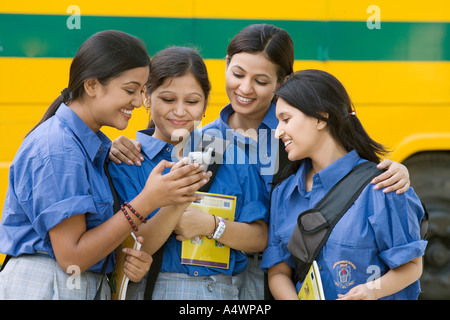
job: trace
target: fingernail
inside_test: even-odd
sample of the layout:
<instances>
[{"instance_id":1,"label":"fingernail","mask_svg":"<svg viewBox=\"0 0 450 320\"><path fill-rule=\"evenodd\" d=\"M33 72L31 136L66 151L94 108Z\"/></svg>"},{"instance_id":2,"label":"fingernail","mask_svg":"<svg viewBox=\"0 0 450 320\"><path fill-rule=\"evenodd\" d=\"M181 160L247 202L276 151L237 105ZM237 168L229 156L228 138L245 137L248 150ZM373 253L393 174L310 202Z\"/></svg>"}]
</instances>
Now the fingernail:
<instances>
[{"instance_id":1,"label":"fingernail","mask_svg":"<svg viewBox=\"0 0 450 320\"><path fill-rule=\"evenodd\" d=\"M141 166L141 163L138 159L136 163L138 166Z\"/></svg>"}]
</instances>

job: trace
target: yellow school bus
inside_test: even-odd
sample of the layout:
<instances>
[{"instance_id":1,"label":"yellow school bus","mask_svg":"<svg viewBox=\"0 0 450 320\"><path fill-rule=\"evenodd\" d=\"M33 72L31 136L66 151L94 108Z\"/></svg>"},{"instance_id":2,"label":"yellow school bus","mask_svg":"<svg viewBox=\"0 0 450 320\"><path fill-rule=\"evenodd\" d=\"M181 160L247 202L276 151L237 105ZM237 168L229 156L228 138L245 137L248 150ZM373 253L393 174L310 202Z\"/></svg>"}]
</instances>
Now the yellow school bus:
<instances>
[{"instance_id":1,"label":"yellow school bus","mask_svg":"<svg viewBox=\"0 0 450 320\"><path fill-rule=\"evenodd\" d=\"M422 278L422 298L450 299L450 34L450 2L446 0L377 0L278 0L231 0L219 2L200 0L143 1L137 0L125 3L121 1L17 1L5 0L0 2L0 150L0 207L3 207L8 183L8 169L25 135L37 122L51 103L67 85L71 59L82 42L95 32L108 29L122 30L143 39L151 55L168 46L183 45L195 47L205 59L212 83L212 94L203 125L218 117L220 109L228 104L224 76L226 48L232 37L245 26L254 23L270 23L287 30L295 42L295 70L310 68L323 69L337 76L348 89L357 110L357 114L372 137L392 151L389 158L407 165L411 175L412 185L428 208L431 216L424 272ZM134 139L135 132L147 126L148 116L142 108L134 112L128 128L122 132L108 128L103 131L113 140L121 134Z\"/></svg>"}]
</instances>

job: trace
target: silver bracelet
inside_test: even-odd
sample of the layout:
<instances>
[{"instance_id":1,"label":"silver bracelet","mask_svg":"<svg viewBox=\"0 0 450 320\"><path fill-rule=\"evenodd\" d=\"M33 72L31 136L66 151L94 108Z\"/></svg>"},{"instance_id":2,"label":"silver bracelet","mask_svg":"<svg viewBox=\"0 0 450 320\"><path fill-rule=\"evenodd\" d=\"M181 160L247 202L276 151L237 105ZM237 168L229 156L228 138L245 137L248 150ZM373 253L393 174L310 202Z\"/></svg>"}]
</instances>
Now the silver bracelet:
<instances>
[{"instance_id":1,"label":"silver bracelet","mask_svg":"<svg viewBox=\"0 0 450 320\"><path fill-rule=\"evenodd\" d=\"M212 236L213 239L217 240L222 236L224 231L226 227L224 219L220 217L217 217L219 220L218 226L213 235Z\"/></svg>"}]
</instances>

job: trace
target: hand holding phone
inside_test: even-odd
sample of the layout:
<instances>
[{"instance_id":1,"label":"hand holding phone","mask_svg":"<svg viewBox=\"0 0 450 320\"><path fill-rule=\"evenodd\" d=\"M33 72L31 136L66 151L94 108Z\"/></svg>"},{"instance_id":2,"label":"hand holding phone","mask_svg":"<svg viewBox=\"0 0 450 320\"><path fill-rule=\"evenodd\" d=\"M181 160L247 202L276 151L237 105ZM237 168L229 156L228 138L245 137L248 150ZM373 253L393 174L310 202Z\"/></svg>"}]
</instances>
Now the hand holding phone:
<instances>
[{"instance_id":1,"label":"hand holding phone","mask_svg":"<svg viewBox=\"0 0 450 320\"><path fill-rule=\"evenodd\" d=\"M198 151L194 152L190 152L188 155L188 164L195 163L193 162L199 163L199 164L204 166L204 171L206 172L209 165L211 161L212 149L210 148L205 152Z\"/></svg>"}]
</instances>

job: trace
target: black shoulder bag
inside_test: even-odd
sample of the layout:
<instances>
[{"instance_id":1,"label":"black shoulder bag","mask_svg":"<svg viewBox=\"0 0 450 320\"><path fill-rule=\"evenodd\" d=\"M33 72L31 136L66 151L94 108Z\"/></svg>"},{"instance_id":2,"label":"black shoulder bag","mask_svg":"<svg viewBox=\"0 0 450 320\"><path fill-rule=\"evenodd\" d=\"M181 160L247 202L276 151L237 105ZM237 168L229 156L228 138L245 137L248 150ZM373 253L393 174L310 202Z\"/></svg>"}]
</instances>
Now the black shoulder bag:
<instances>
[{"instance_id":1,"label":"black shoulder bag","mask_svg":"<svg viewBox=\"0 0 450 320\"><path fill-rule=\"evenodd\" d=\"M287 247L293 257L296 266L295 279L300 282L303 281L311 265L326 242L332 230L336 224L359 196L368 183L376 176L384 171L376 168L376 163L367 161L356 166L329 191L321 201L312 209L307 210L301 213L297 219L297 225L293 232Z\"/></svg>"}]
</instances>

